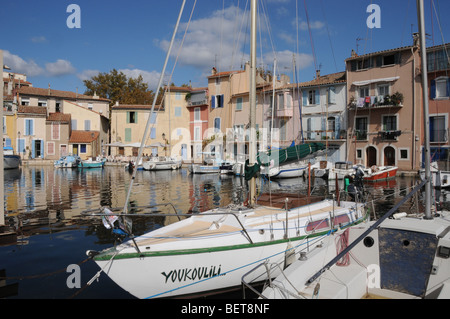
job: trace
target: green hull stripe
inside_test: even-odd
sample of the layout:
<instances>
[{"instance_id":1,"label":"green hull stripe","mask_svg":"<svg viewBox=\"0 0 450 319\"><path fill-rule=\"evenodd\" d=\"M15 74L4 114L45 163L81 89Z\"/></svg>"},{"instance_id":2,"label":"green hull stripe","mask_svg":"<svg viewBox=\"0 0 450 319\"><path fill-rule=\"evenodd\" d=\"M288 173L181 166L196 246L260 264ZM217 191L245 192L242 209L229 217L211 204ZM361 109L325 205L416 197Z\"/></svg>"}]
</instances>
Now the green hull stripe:
<instances>
[{"instance_id":1,"label":"green hull stripe","mask_svg":"<svg viewBox=\"0 0 450 319\"><path fill-rule=\"evenodd\" d=\"M258 243L250 244L252 243L245 244L225 246L205 248L188 249L176 250L158 251L152 252L143 252L139 253L137 252L131 253L119 254L114 257L115 260L120 259L140 258L147 257L151 257L172 256L179 255L196 254L216 252L223 251L227 251L250 248L281 244L304 239L308 237L308 238L312 238L325 235L330 232L329 229L328 231L286 239L279 240L267 242ZM99 261L106 260L110 260L115 253L116 252L115 248L111 248L98 255L94 257L94 260ZM343 228L343 229L352 226L359 224L362 221L359 221ZM361 219L365 221L365 218Z\"/></svg>"}]
</instances>

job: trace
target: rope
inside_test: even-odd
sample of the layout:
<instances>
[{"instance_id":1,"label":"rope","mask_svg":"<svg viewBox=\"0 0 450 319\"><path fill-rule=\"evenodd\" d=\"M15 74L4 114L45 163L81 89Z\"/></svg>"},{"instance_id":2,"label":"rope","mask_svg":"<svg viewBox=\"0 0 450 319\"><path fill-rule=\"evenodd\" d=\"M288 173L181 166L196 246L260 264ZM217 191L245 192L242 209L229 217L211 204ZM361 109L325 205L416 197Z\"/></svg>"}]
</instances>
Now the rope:
<instances>
[{"instance_id":1,"label":"rope","mask_svg":"<svg viewBox=\"0 0 450 319\"><path fill-rule=\"evenodd\" d=\"M0 277L0 280L23 280L40 278L47 277L60 273L68 271L67 270L67 268L62 268L64 269L57 270L53 272L38 275L20 276L4 277ZM77 265L81 265L91 259L91 257L89 257L84 260L78 263Z\"/></svg>"}]
</instances>

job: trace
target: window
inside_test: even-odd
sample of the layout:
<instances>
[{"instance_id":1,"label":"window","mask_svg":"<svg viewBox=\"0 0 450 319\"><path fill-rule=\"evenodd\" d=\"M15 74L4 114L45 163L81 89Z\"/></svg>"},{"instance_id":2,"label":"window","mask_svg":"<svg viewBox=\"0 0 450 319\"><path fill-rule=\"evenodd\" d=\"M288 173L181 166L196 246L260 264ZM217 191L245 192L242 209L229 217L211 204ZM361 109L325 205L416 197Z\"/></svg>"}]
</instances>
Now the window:
<instances>
[{"instance_id":1,"label":"window","mask_svg":"<svg viewBox=\"0 0 450 319\"><path fill-rule=\"evenodd\" d=\"M39 99L38 102L38 106L41 106L46 107L47 105L47 100L43 100Z\"/></svg>"},{"instance_id":2,"label":"window","mask_svg":"<svg viewBox=\"0 0 450 319\"><path fill-rule=\"evenodd\" d=\"M284 94L280 94L277 96L278 100L278 109L284 109L285 105L284 104Z\"/></svg>"},{"instance_id":3,"label":"window","mask_svg":"<svg viewBox=\"0 0 450 319\"><path fill-rule=\"evenodd\" d=\"M131 128L125 128L125 142L131 142Z\"/></svg>"},{"instance_id":4,"label":"window","mask_svg":"<svg viewBox=\"0 0 450 319\"><path fill-rule=\"evenodd\" d=\"M137 112L133 111L129 111L131 112L127 112L127 123L136 124L137 122Z\"/></svg>"},{"instance_id":5,"label":"window","mask_svg":"<svg viewBox=\"0 0 450 319\"><path fill-rule=\"evenodd\" d=\"M47 154L50 155L54 155L55 153L55 142L47 142Z\"/></svg>"},{"instance_id":6,"label":"window","mask_svg":"<svg viewBox=\"0 0 450 319\"><path fill-rule=\"evenodd\" d=\"M174 110L174 116L177 117L181 117L182 113L182 108L180 107L175 107Z\"/></svg>"},{"instance_id":7,"label":"window","mask_svg":"<svg viewBox=\"0 0 450 319\"><path fill-rule=\"evenodd\" d=\"M197 106L194 110L194 121L200 121L201 119L201 109L198 107Z\"/></svg>"},{"instance_id":8,"label":"window","mask_svg":"<svg viewBox=\"0 0 450 319\"><path fill-rule=\"evenodd\" d=\"M25 119L25 135L27 136L34 135L34 120L32 119Z\"/></svg>"},{"instance_id":9,"label":"window","mask_svg":"<svg viewBox=\"0 0 450 319\"><path fill-rule=\"evenodd\" d=\"M446 121L445 116L431 116L429 117L430 121L430 142L446 142L447 138L447 132Z\"/></svg>"},{"instance_id":10,"label":"window","mask_svg":"<svg viewBox=\"0 0 450 319\"><path fill-rule=\"evenodd\" d=\"M430 92L430 99L448 98L450 94L450 82L448 77L443 76L435 79L431 81Z\"/></svg>"},{"instance_id":11,"label":"window","mask_svg":"<svg viewBox=\"0 0 450 319\"><path fill-rule=\"evenodd\" d=\"M316 93L315 95L316 90L312 90L308 91L308 103L309 105L313 105L316 104L316 98L315 100L316 95Z\"/></svg>"},{"instance_id":12,"label":"window","mask_svg":"<svg viewBox=\"0 0 450 319\"><path fill-rule=\"evenodd\" d=\"M398 159L403 160L408 160L409 158L409 153L408 149L401 149L399 150L400 154L400 158Z\"/></svg>"},{"instance_id":13,"label":"window","mask_svg":"<svg viewBox=\"0 0 450 319\"><path fill-rule=\"evenodd\" d=\"M217 108L223 108L224 106L224 95L218 95L216 96L212 96L211 99L211 107L212 109Z\"/></svg>"},{"instance_id":14,"label":"window","mask_svg":"<svg viewBox=\"0 0 450 319\"><path fill-rule=\"evenodd\" d=\"M93 103L88 103L88 109L91 110L93 109Z\"/></svg>"},{"instance_id":15,"label":"window","mask_svg":"<svg viewBox=\"0 0 450 319\"><path fill-rule=\"evenodd\" d=\"M359 97L362 98L369 96L369 86L364 86L359 88Z\"/></svg>"},{"instance_id":16,"label":"window","mask_svg":"<svg viewBox=\"0 0 450 319\"><path fill-rule=\"evenodd\" d=\"M357 117L356 120L356 127L355 125L356 133L356 139L359 140L366 140L367 138L368 122L368 118L366 117Z\"/></svg>"},{"instance_id":17,"label":"window","mask_svg":"<svg viewBox=\"0 0 450 319\"><path fill-rule=\"evenodd\" d=\"M357 149L356 152L356 158L358 159L362 159L362 155L363 153L362 149Z\"/></svg>"},{"instance_id":18,"label":"window","mask_svg":"<svg viewBox=\"0 0 450 319\"><path fill-rule=\"evenodd\" d=\"M156 124L157 113L155 112L154 111L151 115L150 123L152 124Z\"/></svg>"},{"instance_id":19,"label":"window","mask_svg":"<svg viewBox=\"0 0 450 319\"><path fill-rule=\"evenodd\" d=\"M85 120L84 123L84 130L86 131L90 131L91 127L91 121L89 120Z\"/></svg>"},{"instance_id":20,"label":"window","mask_svg":"<svg viewBox=\"0 0 450 319\"><path fill-rule=\"evenodd\" d=\"M328 90L328 103L331 104L335 104L336 102L336 98L335 87L329 87Z\"/></svg>"},{"instance_id":21,"label":"window","mask_svg":"<svg viewBox=\"0 0 450 319\"><path fill-rule=\"evenodd\" d=\"M236 110L242 110L243 106L243 99L244 98L241 97L237 98L236 103Z\"/></svg>"},{"instance_id":22,"label":"window","mask_svg":"<svg viewBox=\"0 0 450 319\"><path fill-rule=\"evenodd\" d=\"M80 144L80 153L85 154L87 151L87 145L85 144Z\"/></svg>"},{"instance_id":23,"label":"window","mask_svg":"<svg viewBox=\"0 0 450 319\"><path fill-rule=\"evenodd\" d=\"M386 65L391 65L395 64L396 59L395 58L396 55L394 54L390 55L383 56L383 63L384 67Z\"/></svg>"},{"instance_id":24,"label":"window","mask_svg":"<svg viewBox=\"0 0 450 319\"><path fill-rule=\"evenodd\" d=\"M215 118L214 121L214 131L216 132L221 130L221 118Z\"/></svg>"},{"instance_id":25,"label":"window","mask_svg":"<svg viewBox=\"0 0 450 319\"><path fill-rule=\"evenodd\" d=\"M377 89L378 91L378 96L384 96L389 95L389 85L383 84L385 85L379 85Z\"/></svg>"},{"instance_id":26,"label":"window","mask_svg":"<svg viewBox=\"0 0 450 319\"><path fill-rule=\"evenodd\" d=\"M60 138L60 124L58 123L53 123L52 126L52 140L59 140Z\"/></svg>"},{"instance_id":27,"label":"window","mask_svg":"<svg viewBox=\"0 0 450 319\"><path fill-rule=\"evenodd\" d=\"M428 71L431 72L431 71L444 70L450 68L450 60L449 62L448 57L450 54L450 49L447 49L447 53L444 48L440 49L440 50L432 52L427 52L427 59Z\"/></svg>"},{"instance_id":28,"label":"window","mask_svg":"<svg viewBox=\"0 0 450 319\"><path fill-rule=\"evenodd\" d=\"M194 126L194 140L197 141L201 140L200 127L196 126L195 128Z\"/></svg>"},{"instance_id":29,"label":"window","mask_svg":"<svg viewBox=\"0 0 450 319\"><path fill-rule=\"evenodd\" d=\"M329 223L328 219L322 219L324 220L313 221L308 223L306 229L307 232L311 232L316 231L322 229L329 228Z\"/></svg>"},{"instance_id":30,"label":"window","mask_svg":"<svg viewBox=\"0 0 450 319\"><path fill-rule=\"evenodd\" d=\"M60 101L56 101L55 106L55 112L59 113L60 111L61 113L61 103Z\"/></svg>"},{"instance_id":31,"label":"window","mask_svg":"<svg viewBox=\"0 0 450 319\"><path fill-rule=\"evenodd\" d=\"M390 115L386 115L382 117L383 124L383 131L393 131L397 130L397 117L395 116Z\"/></svg>"},{"instance_id":32,"label":"window","mask_svg":"<svg viewBox=\"0 0 450 319\"><path fill-rule=\"evenodd\" d=\"M180 92L176 92L175 95L175 99L177 100L181 100L181 93Z\"/></svg>"},{"instance_id":33,"label":"window","mask_svg":"<svg viewBox=\"0 0 450 319\"><path fill-rule=\"evenodd\" d=\"M29 106L30 103L29 98L23 98L25 97L21 98L21 105L24 106Z\"/></svg>"}]
</instances>

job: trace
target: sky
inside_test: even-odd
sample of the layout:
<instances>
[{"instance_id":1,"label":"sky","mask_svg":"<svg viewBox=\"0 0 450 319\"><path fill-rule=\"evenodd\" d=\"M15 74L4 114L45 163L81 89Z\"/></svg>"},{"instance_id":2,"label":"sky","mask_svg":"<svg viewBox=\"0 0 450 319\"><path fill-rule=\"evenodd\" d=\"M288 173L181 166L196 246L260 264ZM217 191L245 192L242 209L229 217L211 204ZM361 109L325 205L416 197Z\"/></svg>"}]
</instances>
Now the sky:
<instances>
[{"instance_id":1,"label":"sky","mask_svg":"<svg viewBox=\"0 0 450 319\"><path fill-rule=\"evenodd\" d=\"M0 48L4 55L4 62L13 72L25 74L34 87L47 88L49 84L53 89L84 93L85 89L83 81L101 72L109 72L113 69L121 71L129 77L143 76L151 89L155 90L162 71L168 48L183 1L179 0L108 0L32 0L12 1L0 0L0 16L2 27L0 34ZM405 46L412 44L412 33L418 31L416 0L258 0L258 66L272 72L276 57L277 74L283 73L300 82L313 80L316 69L320 69L322 75L345 70L345 59L349 58L352 49L361 54ZM183 12L176 39L165 74L164 81L177 85L190 84L194 87L207 87L207 77L214 65L219 71L240 70L249 58L249 0L187 0ZM424 0L427 38L427 46L437 45L450 42L450 19L445 18L450 10L450 0ZM76 4L78 9L72 9L71 4ZM374 4L379 10L372 9Z\"/></svg>"}]
</instances>

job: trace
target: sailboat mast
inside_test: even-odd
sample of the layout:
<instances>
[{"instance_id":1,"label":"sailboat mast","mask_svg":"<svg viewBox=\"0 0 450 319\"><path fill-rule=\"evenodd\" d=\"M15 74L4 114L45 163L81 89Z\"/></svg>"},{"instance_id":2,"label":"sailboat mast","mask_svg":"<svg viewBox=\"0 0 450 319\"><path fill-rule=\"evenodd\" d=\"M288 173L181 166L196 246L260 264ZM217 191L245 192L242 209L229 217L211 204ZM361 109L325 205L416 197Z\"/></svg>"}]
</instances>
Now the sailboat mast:
<instances>
[{"instance_id":1,"label":"sailboat mast","mask_svg":"<svg viewBox=\"0 0 450 319\"><path fill-rule=\"evenodd\" d=\"M254 166L256 163L256 104L256 46L257 10L257 0L251 0L251 32L250 55L250 90L249 94L250 110L250 128L249 151L249 166ZM255 204L256 196L256 182L255 177L252 177L249 182L250 182L249 203L251 207Z\"/></svg>"},{"instance_id":2,"label":"sailboat mast","mask_svg":"<svg viewBox=\"0 0 450 319\"><path fill-rule=\"evenodd\" d=\"M422 83L424 123L424 137L425 139L424 152L425 177L428 181L425 185L425 219L432 219L431 212L431 182L430 159L430 151L429 112L428 89L427 63L425 30L424 17L424 9L423 0L417 0L417 6L419 30L421 59L422 68Z\"/></svg>"}]
</instances>

